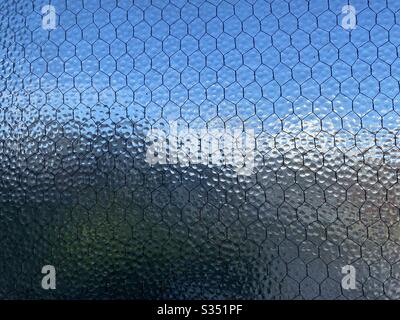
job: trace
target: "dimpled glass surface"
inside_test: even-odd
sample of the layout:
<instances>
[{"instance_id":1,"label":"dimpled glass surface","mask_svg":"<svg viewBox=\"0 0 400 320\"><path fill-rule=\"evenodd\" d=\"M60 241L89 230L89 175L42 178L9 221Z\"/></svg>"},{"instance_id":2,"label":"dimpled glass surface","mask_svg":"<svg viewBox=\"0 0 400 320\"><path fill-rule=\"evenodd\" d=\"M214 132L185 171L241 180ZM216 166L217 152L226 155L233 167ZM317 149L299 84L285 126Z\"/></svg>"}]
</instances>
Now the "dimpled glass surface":
<instances>
[{"instance_id":1,"label":"dimpled glass surface","mask_svg":"<svg viewBox=\"0 0 400 320\"><path fill-rule=\"evenodd\" d=\"M2 0L0 8L0 298L57 298L61 299L158 298L331 299L400 298L400 148L397 143L400 126L399 82L400 2L396 0L350 1L357 11L356 29L346 31L342 26L344 0L230 0L226 1L174 0L51 0L57 14L56 30L43 30L41 8L49 1ZM182 164L176 163L150 165L146 160L146 136L151 129L168 132L172 120L182 128L209 130L231 128L255 132L254 166L250 175L237 175L229 165ZM57 290L42 290L42 266L50 264L57 269ZM342 289L342 266L351 265L356 269L356 290Z\"/></svg>"}]
</instances>

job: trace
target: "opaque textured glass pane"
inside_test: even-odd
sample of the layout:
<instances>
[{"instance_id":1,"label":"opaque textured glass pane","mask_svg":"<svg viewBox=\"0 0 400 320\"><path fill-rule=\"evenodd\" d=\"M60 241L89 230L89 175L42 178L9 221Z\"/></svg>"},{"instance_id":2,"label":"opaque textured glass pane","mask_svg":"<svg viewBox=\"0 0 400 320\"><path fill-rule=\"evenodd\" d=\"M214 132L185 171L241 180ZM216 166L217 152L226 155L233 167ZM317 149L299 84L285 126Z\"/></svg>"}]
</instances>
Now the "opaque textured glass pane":
<instances>
[{"instance_id":1,"label":"opaque textured glass pane","mask_svg":"<svg viewBox=\"0 0 400 320\"><path fill-rule=\"evenodd\" d=\"M0 5L0 298L81 298L266 299L313 299L400 298L400 237L399 130L400 28L398 21L399 1L352 1L350 8L345 0L189 0L51 0L3 0ZM41 284L44 265L55 266L57 289L44 291ZM343 282L350 267L355 270L355 288L348 288Z\"/></svg>"}]
</instances>

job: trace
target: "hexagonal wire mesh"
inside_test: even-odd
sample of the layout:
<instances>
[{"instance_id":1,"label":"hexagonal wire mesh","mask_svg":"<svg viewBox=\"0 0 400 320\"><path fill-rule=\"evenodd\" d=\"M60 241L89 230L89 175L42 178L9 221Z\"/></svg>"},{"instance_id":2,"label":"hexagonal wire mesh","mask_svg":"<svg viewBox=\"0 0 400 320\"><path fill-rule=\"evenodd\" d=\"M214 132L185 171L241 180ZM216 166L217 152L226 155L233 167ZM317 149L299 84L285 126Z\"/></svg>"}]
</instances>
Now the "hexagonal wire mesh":
<instances>
[{"instance_id":1,"label":"hexagonal wire mesh","mask_svg":"<svg viewBox=\"0 0 400 320\"><path fill-rule=\"evenodd\" d=\"M0 296L4 298L230 298L262 299L323 298L400 298L400 185L398 181L400 151L396 139L400 128L399 99L400 60L397 49L400 42L400 1L334 0L104 0L6 1L1 2L0 37L1 43L0 166ZM53 264L57 270L57 290L45 291L40 287L42 265ZM355 290L342 287L342 267L351 264L357 272Z\"/></svg>"}]
</instances>

